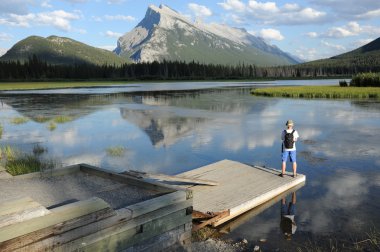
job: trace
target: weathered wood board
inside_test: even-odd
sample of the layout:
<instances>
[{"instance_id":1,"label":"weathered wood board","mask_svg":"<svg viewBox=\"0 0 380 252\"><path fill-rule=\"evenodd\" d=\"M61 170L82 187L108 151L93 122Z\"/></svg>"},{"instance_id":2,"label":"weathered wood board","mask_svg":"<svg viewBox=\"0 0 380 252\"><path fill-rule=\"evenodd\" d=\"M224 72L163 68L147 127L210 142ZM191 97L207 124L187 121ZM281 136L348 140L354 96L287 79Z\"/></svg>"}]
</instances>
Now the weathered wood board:
<instances>
[{"instance_id":1,"label":"weathered wood board","mask_svg":"<svg viewBox=\"0 0 380 252\"><path fill-rule=\"evenodd\" d=\"M215 186L194 185L186 187L193 191L193 204L194 210L205 213L210 212L222 212L229 211L229 215L214 222L212 226L217 226L255 207L260 205L295 186L302 183L306 180L305 176L301 174L294 178L288 174L283 177L278 176L280 172L275 170L256 166L254 167L234 161L228 160L224 160L183 173L178 175L192 178L216 181L220 184Z\"/></svg>"}]
</instances>

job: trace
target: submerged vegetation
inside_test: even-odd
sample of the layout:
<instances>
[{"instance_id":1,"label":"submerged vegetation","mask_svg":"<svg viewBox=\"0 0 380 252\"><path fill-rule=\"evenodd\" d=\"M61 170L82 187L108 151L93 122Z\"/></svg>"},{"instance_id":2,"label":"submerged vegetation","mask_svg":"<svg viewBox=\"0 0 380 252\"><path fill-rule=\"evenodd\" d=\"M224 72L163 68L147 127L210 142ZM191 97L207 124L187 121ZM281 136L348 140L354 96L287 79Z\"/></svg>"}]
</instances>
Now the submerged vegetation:
<instances>
[{"instance_id":1,"label":"submerged vegetation","mask_svg":"<svg viewBox=\"0 0 380 252\"><path fill-rule=\"evenodd\" d=\"M319 98L338 99L342 98L357 99L370 99L368 98L379 99L380 97L380 88L372 87L350 87L344 88L337 86L288 86L286 87L281 87L259 88L252 90L251 94L262 96L279 97L302 98Z\"/></svg>"},{"instance_id":2,"label":"submerged vegetation","mask_svg":"<svg viewBox=\"0 0 380 252\"><path fill-rule=\"evenodd\" d=\"M14 117L16 118L12 118L11 121L12 124L17 124L15 125L23 124L29 121L29 119L25 117Z\"/></svg>"},{"instance_id":3,"label":"submerged vegetation","mask_svg":"<svg viewBox=\"0 0 380 252\"><path fill-rule=\"evenodd\" d=\"M125 152L125 147L121 146L117 146L113 147L110 147L106 149L107 155L114 157L120 157L124 156Z\"/></svg>"},{"instance_id":4,"label":"submerged vegetation","mask_svg":"<svg viewBox=\"0 0 380 252\"><path fill-rule=\"evenodd\" d=\"M54 118L54 122L57 123L61 124L73 121L73 118L69 116L61 115L59 116L58 116Z\"/></svg>"},{"instance_id":5,"label":"submerged vegetation","mask_svg":"<svg viewBox=\"0 0 380 252\"><path fill-rule=\"evenodd\" d=\"M19 175L35 172L42 171L55 168L57 166L57 162L53 159L43 159L42 154L48 150L39 145L34 146L32 153L24 153L17 149L9 145L4 147L0 147L0 161L4 166L7 172L14 176Z\"/></svg>"},{"instance_id":6,"label":"submerged vegetation","mask_svg":"<svg viewBox=\"0 0 380 252\"><path fill-rule=\"evenodd\" d=\"M52 122L50 122L47 127L50 131L54 131L55 130L57 126L56 123Z\"/></svg>"}]
</instances>

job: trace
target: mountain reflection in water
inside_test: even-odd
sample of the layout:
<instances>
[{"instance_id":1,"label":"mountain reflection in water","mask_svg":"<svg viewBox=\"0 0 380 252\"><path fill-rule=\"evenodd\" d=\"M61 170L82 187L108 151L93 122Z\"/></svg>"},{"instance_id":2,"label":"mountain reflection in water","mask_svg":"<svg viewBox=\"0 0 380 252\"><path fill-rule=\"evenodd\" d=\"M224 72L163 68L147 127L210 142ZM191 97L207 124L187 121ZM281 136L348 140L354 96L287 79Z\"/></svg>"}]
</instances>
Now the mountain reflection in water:
<instances>
[{"instance_id":1,"label":"mountain reflection in water","mask_svg":"<svg viewBox=\"0 0 380 252\"><path fill-rule=\"evenodd\" d=\"M287 99L254 97L250 95L250 87L227 87L196 90L157 91L139 91L102 94L100 89L95 93L48 94L14 93L10 94L0 93L0 99L3 103L0 109L0 122L3 128L0 146L9 144L27 152L37 143L48 150L48 154L61 159L64 165L76 163L88 163L116 171L129 169L170 174L179 173L223 159L230 159L246 163L280 168L280 134L287 119L293 119L301 140L297 143L299 171L307 176L306 184L297 191L297 230L290 241L285 240L279 226L280 220L278 199L271 205L267 205L241 219L234 220L221 230L228 238L245 238L254 242L265 237L273 247L292 248L298 243L312 238L316 235L353 236L357 233L368 232L371 227L380 228L380 163L378 159L380 151L380 101L318 100ZM47 126L56 116L67 116L73 119L57 125L56 129L50 131ZM115 157L107 155L106 148L120 146L126 150L123 156ZM14 117L26 117L30 121L17 125L11 122Z\"/></svg>"}]
</instances>

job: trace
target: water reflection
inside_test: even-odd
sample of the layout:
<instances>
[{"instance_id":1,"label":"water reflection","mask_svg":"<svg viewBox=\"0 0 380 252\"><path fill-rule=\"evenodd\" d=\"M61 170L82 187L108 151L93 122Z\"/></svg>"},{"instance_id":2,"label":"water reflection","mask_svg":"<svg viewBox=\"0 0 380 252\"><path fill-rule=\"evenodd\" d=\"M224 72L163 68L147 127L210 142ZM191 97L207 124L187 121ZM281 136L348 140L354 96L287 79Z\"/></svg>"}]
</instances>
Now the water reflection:
<instances>
[{"instance_id":1,"label":"water reflection","mask_svg":"<svg viewBox=\"0 0 380 252\"><path fill-rule=\"evenodd\" d=\"M290 242L283 239L284 235L279 227L278 202L280 198L241 219L232 221L223 230L233 238L246 238L251 241L266 238L291 244L316 234L347 233L359 231L380 223L380 176L379 169L380 137L378 133L380 124L380 102L278 99L251 97L250 88L237 87L199 90L192 90L103 93L97 88L97 93L47 94L0 94L0 98L4 103L0 110L0 123L4 127L0 145L10 144L26 151L31 151L36 142L48 150L48 154L62 159L63 164L87 163L103 167L114 171L133 170L171 174L176 174L223 159L230 159L252 164L263 165L280 169L281 140L278 133L283 127L283 122L290 118L297 122L297 128L302 134L298 148L299 173L307 175L308 183L297 192L297 231ZM70 116L73 120L58 125L54 131L48 130L49 121L60 115ZM106 149L121 145L125 150L125 155L118 157L108 156ZM28 122L18 125L11 124L10 119L23 116L29 118Z\"/></svg>"},{"instance_id":2,"label":"water reflection","mask_svg":"<svg viewBox=\"0 0 380 252\"><path fill-rule=\"evenodd\" d=\"M294 235L297 228L296 221L295 223L296 199L296 192L291 193L291 200L287 205L286 198L286 197L282 198L280 204L281 202L281 218L280 227L284 235L286 240L291 240L292 235Z\"/></svg>"}]
</instances>

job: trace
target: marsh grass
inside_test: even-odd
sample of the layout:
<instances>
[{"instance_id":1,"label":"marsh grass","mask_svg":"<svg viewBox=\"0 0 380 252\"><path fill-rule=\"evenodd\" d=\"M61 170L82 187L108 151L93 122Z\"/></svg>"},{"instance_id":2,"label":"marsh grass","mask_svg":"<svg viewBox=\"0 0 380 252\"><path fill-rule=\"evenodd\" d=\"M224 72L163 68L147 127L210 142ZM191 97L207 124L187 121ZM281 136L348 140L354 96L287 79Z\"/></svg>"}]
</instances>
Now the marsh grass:
<instances>
[{"instance_id":1,"label":"marsh grass","mask_svg":"<svg viewBox=\"0 0 380 252\"><path fill-rule=\"evenodd\" d=\"M47 152L46 149L39 145L34 146L32 153L23 153L17 149L8 145L0 148L0 153L1 161L7 172L14 176L35 172L41 171L45 171L50 169L54 169L58 163L53 159L43 159L42 154Z\"/></svg>"},{"instance_id":2,"label":"marsh grass","mask_svg":"<svg viewBox=\"0 0 380 252\"><path fill-rule=\"evenodd\" d=\"M112 157L120 157L124 156L125 152L125 147L121 146L116 146L114 147L110 147L106 149L107 155L111 156Z\"/></svg>"},{"instance_id":3,"label":"marsh grass","mask_svg":"<svg viewBox=\"0 0 380 252\"><path fill-rule=\"evenodd\" d=\"M44 123L49 121L51 119L47 117L42 115L38 115L34 120L39 123Z\"/></svg>"},{"instance_id":4,"label":"marsh grass","mask_svg":"<svg viewBox=\"0 0 380 252\"><path fill-rule=\"evenodd\" d=\"M50 122L47 127L50 131L54 131L55 130L57 126L56 123L52 122Z\"/></svg>"},{"instance_id":5,"label":"marsh grass","mask_svg":"<svg viewBox=\"0 0 380 252\"><path fill-rule=\"evenodd\" d=\"M2 139L3 131L3 127L0 123L0 139Z\"/></svg>"},{"instance_id":6,"label":"marsh grass","mask_svg":"<svg viewBox=\"0 0 380 252\"><path fill-rule=\"evenodd\" d=\"M61 115L56 117L52 120L56 123L61 124L73 121L73 118L69 116Z\"/></svg>"},{"instance_id":7,"label":"marsh grass","mask_svg":"<svg viewBox=\"0 0 380 252\"><path fill-rule=\"evenodd\" d=\"M261 88L253 89L250 94L261 96L278 97L301 98L309 98L340 99L346 98L351 99L380 99L380 88L374 87L350 87L328 86L289 86L285 87L279 87Z\"/></svg>"},{"instance_id":8,"label":"marsh grass","mask_svg":"<svg viewBox=\"0 0 380 252\"><path fill-rule=\"evenodd\" d=\"M17 125L23 124L29 121L29 119L25 117L16 117L11 119L11 123Z\"/></svg>"}]
</instances>

